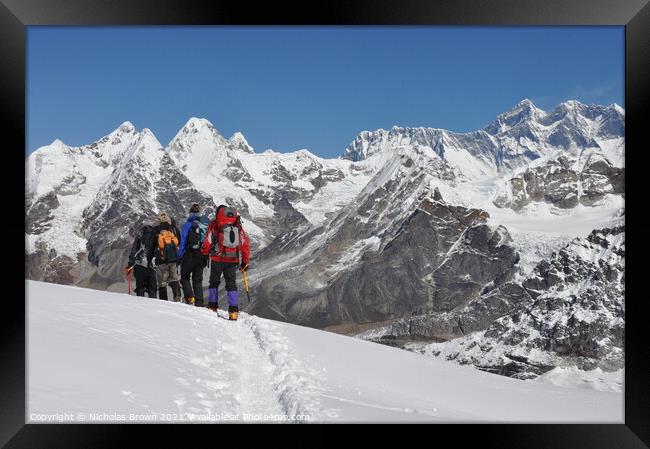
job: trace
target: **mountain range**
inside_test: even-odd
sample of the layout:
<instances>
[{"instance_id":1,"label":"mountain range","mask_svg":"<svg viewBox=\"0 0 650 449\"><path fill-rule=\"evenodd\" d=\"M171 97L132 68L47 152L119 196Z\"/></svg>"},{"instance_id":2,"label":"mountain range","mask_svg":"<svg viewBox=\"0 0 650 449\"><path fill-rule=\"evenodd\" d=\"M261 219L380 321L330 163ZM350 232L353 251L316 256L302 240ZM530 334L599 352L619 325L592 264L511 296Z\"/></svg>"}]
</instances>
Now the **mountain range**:
<instances>
[{"instance_id":1,"label":"mountain range","mask_svg":"<svg viewBox=\"0 0 650 449\"><path fill-rule=\"evenodd\" d=\"M227 139L206 119L191 118L165 148L148 128L138 131L128 121L95 143L73 148L58 140L26 157L26 278L107 290L123 289L123 269L134 234L160 210L165 210L181 225L191 202L199 202L210 216L222 202L239 209L251 238L253 253L250 275L254 301L247 308L251 314L345 333L524 378L564 365L614 370L622 367L624 291L624 110L617 105L603 106L567 101L548 113L539 109L529 100L524 100L480 130L463 134L440 129L399 127L361 132L337 159L323 159L304 149L290 153L256 152L239 132ZM488 342L498 350L469 348L471 341Z\"/></svg>"}]
</instances>

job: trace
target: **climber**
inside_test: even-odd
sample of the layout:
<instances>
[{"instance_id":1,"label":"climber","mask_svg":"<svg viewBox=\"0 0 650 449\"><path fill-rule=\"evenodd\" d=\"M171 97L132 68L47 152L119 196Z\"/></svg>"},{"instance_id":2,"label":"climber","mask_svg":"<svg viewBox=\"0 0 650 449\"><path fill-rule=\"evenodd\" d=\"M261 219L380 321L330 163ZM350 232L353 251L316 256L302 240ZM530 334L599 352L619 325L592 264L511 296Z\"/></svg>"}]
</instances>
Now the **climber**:
<instances>
[{"instance_id":1,"label":"climber","mask_svg":"<svg viewBox=\"0 0 650 449\"><path fill-rule=\"evenodd\" d=\"M201 254L201 247L205 238L210 221L207 216L200 214L200 208L199 204L195 203L191 205L186 223L182 226L179 249L177 255L180 262L181 271L180 275L183 292L186 303L198 306L203 306L203 288L202 284L203 276L203 271L208 262L208 256ZM193 279L190 283L190 275Z\"/></svg>"},{"instance_id":2,"label":"climber","mask_svg":"<svg viewBox=\"0 0 650 449\"><path fill-rule=\"evenodd\" d=\"M218 288L222 272L225 279L229 305L228 310L230 320L237 320L239 311L238 304L238 293L236 283L236 272L237 266L243 272L248 268L250 253L249 238L242 226L240 215L233 209L221 204L217 209L215 217L210 223L201 250L202 255L210 255L211 265L209 283L208 308L217 312L218 304Z\"/></svg>"},{"instance_id":3,"label":"climber","mask_svg":"<svg viewBox=\"0 0 650 449\"><path fill-rule=\"evenodd\" d=\"M127 273L133 269L136 282L136 286L135 291L137 296L144 296L145 291L150 298L157 298L157 284L154 257L154 231L152 226L147 224L143 226L140 232L135 238L129 255L128 264L126 268Z\"/></svg>"},{"instance_id":4,"label":"climber","mask_svg":"<svg viewBox=\"0 0 650 449\"><path fill-rule=\"evenodd\" d=\"M155 262L158 276L159 296L160 299L167 300L167 283L172 288L173 296L173 301L177 302L181 300L181 289L179 283L179 276L177 270L177 257L179 242L179 230L173 223L172 219L165 212L161 212L156 216L157 224L154 229Z\"/></svg>"}]
</instances>

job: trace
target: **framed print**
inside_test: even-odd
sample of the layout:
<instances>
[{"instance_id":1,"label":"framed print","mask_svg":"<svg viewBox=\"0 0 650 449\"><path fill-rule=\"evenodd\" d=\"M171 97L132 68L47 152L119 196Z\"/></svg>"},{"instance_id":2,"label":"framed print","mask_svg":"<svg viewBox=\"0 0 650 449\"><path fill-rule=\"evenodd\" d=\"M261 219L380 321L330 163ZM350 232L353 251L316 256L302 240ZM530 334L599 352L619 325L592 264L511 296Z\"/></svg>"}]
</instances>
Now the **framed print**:
<instances>
[{"instance_id":1,"label":"framed print","mask_svg":"<svg viewBox=\"0 0 650 449\"><path fill-rule=\"evenodd\" d=\"M134 431L162 428L124 424L422 423L451 438L469 425L473 444L501 447L648 447L648 351L643 332L646 307L642 287L645 250L642 143L647 100L650 7L645 1L549 2L354 2L298 8L271 4L256 8L224 2L60 2L4 0L0 7L3 111L8 155L24 147L25 195L19 201L6 180L9 203L3 226L9 242L19 241L19 202L24 212L25 281L17 280L14 245L7 245L7 285L22 285L6 294L2 442L10 447L123 445Z\"/></svg>"}]
</instances>

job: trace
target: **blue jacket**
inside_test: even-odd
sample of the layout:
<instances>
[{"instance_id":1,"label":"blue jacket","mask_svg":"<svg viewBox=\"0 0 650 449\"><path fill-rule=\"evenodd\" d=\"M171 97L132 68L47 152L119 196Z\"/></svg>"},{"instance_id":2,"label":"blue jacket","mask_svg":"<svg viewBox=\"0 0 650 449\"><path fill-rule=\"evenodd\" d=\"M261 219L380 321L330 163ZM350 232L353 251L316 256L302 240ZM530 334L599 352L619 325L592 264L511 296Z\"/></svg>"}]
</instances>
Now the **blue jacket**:
<instances>
[{"instance_id":1,"label":"blue jacket","mask_svg":"<svg viewBox=\"0 0 650 449\"><path fill-rule=\"evenodd\" d=\"M202 223L208 226L210 221L205 215L201 215L193 213L190 213L185 224L183 226L181 230L181 235L180 240L179 249L177 254L178 258L182 258L185 253L187 244L188 235L190 231L192 224L194 220L198 220Z\"/></svg>"}]
</instances>

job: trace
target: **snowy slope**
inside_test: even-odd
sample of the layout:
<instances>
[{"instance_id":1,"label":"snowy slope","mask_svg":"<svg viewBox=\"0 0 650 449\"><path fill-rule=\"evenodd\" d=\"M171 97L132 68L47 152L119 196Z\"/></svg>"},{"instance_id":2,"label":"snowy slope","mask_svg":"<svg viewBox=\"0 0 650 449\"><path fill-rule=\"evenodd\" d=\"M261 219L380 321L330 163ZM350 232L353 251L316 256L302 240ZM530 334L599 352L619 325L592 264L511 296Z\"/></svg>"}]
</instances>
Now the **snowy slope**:
<instances>
[{"instance_id":1,"label":"snowy slope","mask_svg":"<svg viewBox=\"0 0 650 449\"><path fill-rule=\"evenodd\" d=\"M533 380L533 382L540 382L560 386L599 390L603 391L622 392L624 387L624 369L620 369L612 372L607 372L597 368L590 370L581 370L575 367L565 368L557 367L552 370L544 374Z\"/></svg>"},{"instance_id":2,"label":"snowy slope","mask_svg":"<svg viewBox=\"0 0 650 449\"><path fill-rule=\"evenodd\" d=\"M92 144L80 147L71 147L57 139L50 145L39 148L26 158L26 196L28 205L26 244L28 252L34 252L38 241L47 242L58 254L76 258L78 253L86 251L86 241L81 232L82 213L96 198L102 191L110 177L116 175L114 168L124 164L124 160L136 150L143 140L156 139L150 133L143 131L138 133L130 122L124 122L120 127ZM38 207L38 201L49 194L53 204L48 204L49 207ZM162 147L156 141L158 148Z\"/></svg>"},{"instance_id":3,"label":"snowy slope","mask_svg":"<svg viewBox=\"0 0 650 449\"><path fill-rule=\"evenodd\" d=\"M408 422L623 422L623 394L515 380L369 342L242 314L240 321L231 322L206 310L179 304L27 280L28 332L28 422L54 421L58 422L189 421L209 421Z\"/></svg>"}]
</instances>

